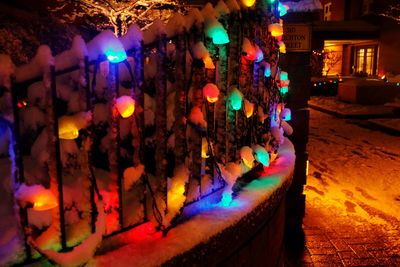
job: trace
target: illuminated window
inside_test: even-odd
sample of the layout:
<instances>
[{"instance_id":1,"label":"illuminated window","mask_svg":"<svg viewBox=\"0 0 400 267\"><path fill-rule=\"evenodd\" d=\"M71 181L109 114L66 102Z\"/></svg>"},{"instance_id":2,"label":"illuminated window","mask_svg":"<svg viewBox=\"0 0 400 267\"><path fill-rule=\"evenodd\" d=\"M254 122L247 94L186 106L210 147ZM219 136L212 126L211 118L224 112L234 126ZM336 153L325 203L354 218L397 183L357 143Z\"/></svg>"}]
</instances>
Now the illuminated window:
<instances>
[{"instance_id":1,"label":"illuminated window","mask_svg":"<svg viewBox=\"0 0 400 267\"><path fill-rule=\"evenodd\" d=\"M324 21L329 21L331 20L332 4L330 1L329 3L325 4L324 7Z\"/></svg>"},{"instance_id":2,"label":"illuminated window","mask_svg":"<svg viewBox=\"0 0 400 267\"><path fill-rule=\"evenodd\" d=\"M355 73L371 75L375 75L375 50L376 50L374 46L364 46L362 47L356 47L355 50L355 64L354 69Z\"/></svg>"}]
</instances>

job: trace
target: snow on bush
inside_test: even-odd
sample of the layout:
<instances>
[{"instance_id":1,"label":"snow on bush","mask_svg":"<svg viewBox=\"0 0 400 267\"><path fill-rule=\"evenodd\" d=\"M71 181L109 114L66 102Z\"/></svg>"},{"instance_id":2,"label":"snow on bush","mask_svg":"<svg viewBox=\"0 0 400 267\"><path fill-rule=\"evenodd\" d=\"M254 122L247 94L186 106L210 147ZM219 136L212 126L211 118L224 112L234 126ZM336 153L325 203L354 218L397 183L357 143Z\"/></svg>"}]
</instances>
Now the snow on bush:
<instances>
[{"instance_id":1,"label":"snow on bush","mask_svg":"<svg viewBox=\"0 0 400 267\"><path fill-rule=\"evenodd\" d=\"M188 120L194 124L203 127L201 128L206 128L207 126L207 124L205 120L204 121L204 116L200 108L196 106L194 107L192 107Z\"/></svg>"},{"instance_id":2,"label":"snow on bush","mask_svg":"<svg viewBox=\"0 0 400 267\"><path fill-rule=\"evenodd\" d=\"M204 23L204 19L200 11L196 8L191 8L188 13L185 17L185 23L186 29L190 29L194 26L198 28L200 28L203 23Z\"/></svg>"},{"instance_id":3,"label":"snow on bush","mask_svg":"<svg viewBox=\"0 0 400 267\"><path fill-rule=\"evenodd\" d=\"M124 187L125 191L126 191L130 190L133 186L141 177L144 172L144 165L141 164L137 165L139 166L126 168L123 174L124 182Z\"/></svg>"},{"instance_id":4,"label":"snow on bush","mask_svg":"<svg viewBox=\"0 0 400 267\"><path fill-rule=\"evenodd\" d=\"M131 24L128 29L127 33L120 38L120 40L126 51L136 47L140 47L140 45L143 40L143 32L142 32L137 24Z\"/></svg>"},{"instance_id":5,"label":"snow on bush","mask_svg":"<svg viewBox=\"0 0 400 267\"><path fill-rule=\"evenodd\" d=\"M185 24L185 20L183 16L179 13L175 13L169 20L166 26L166 33L168 38L172 37L183 32L184 31L186 27Z\"/></svg>"},{"instance_id":6,"label":"snow on bush","mask_svg":"<svg viewBox=\"0 0 400 267\"><path fill-rule=\"evenodd\" d=\"M208 3L202 8L201 13L204 19L205 23L210 23L208 22L212 21L216 20L217 16L216 10L213 7L211 3Z\"/></svg>"},{"instance_id":7,"label":"snow on bush","mask_svg":"<svg viewBox=\"0 0 400 267\"><path fill-rule=\"evenodd\" d=\"M223 0L220 0L216 6L215 7L215 11L217 15L218 19L219 18L222 16L226 15L230 13L230 11L228 7Z\"/></svg>"},{"instance_id":8,"label":"snow on bush","mask_svg":"<svg viewBox=\"0 0 400 267\"><path fill-rule=\"evenodd\" d=\"M14 75L15 71L15 66L11 60L10 56L4 54L0 54L0 87L2 87L4 86L9 89L11 88L11 75Z\"/></svg>"},{"instance_id":9,"label":"snow on bush","mask_svg":"<svg viewBox=\"0 0 400 267\"><path fill-rule=\"evenodd\" d=\"M151 43L157 40L158 37L163 34L166 34L166 30L165 25L160 19L156 19L153 23L143 34L144 43L147 44Z\"/></svg>"},{"instance_id":10,"label":"snow on bush","mask_svg":"<svg viewBox=\"0 0 400 267\"><path fill-rule=\"evenodd\" d=\"M57 70L61 70L81 64L82 65L84 59L88 54L88 50L85 42L82 37L83 36L77 35L73 38L71 49L63 52L55 57L55 65Z\"/></svg>"},{"instance_id":11,"label":"snow on bush","mask_svg":"<svg viewBox=\"0 0 400 267\"><path fill-rule=\"evenodd\" d=\"M32 60L27 64L21 66L16 69L16 82L20 82L24 81L43 75L45 87L50 87L50 66L55 64L55 60L53 56L50 48L46 45L41 45L37 50L36 54Z\"/></svg>"},{"instance_id":12,"label":"snow on bush","mask_svg":"<svg viewBox=\"0 0 400 267\"><path fill-rule=\"evenodd\" d=\"M230 11L231 12L235 12L240 10L240 6L237 2L236 0L227 0L226 4Z\"/></svg>"},{"instance_id":13,"label":"snow on bush","mask_svg":"<svg viewBox=\"0 0 400 267\"><path fill-rule=\"evenodd\" d=\"M192 46L192 54L195 59L200 59L204 58L209 57L209 53L206 47L205 47L203 42L200 41L196 43Z\"/></svg>"},{"instance_id":14,"label":"snow on bush","mask_svg":"<svg viewBox=\"0 0 400 267\"><path fill-rule=\"evenodd\" d=\"M33 132L37 131L38 128L45 125L45 114L37 107L33 106L29 106L22 109L20 109L21 121L23 126L23 130L25 133L29 132Z\"/></svg>"},{"instance_id":15,"label":"snow on bush","mask_svg":"<svg viewBox=\"0 0 400 267\"><path fill-rule=\"evenodd\" d=\"M98 57L104 55L118 55L125 54L125 58L126 56L124 47L121 42L114 34L111 30L105 30L100 33L95 37L87 44L87 48L89 57L89 60L97 60Z\"/></svg>"}]
</instances>

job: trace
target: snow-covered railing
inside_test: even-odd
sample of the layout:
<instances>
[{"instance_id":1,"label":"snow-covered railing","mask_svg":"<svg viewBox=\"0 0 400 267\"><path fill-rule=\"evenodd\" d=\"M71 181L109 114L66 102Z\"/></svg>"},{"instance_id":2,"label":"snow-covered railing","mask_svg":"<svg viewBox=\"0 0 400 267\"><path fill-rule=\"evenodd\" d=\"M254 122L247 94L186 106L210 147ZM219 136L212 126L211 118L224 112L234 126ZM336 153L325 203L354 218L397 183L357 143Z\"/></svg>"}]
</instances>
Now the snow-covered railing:
<instances>
[{"instance_id":1,"label":"snow-covered railing","mask_svg":"<svg viewBox=\"0 0 400 267\"><path fill-rule=\"evenodd\" d=\"M37 251L51 257L47 250L66 250L103 235L109 236L149 222L165 233L184 218L186 207L212 194L220 194L220 206L229 206L232 202L232 192L236 179L255 167L266 168L276 158L279 145L284 141L283 133L291 134L292 129L286 121L290 119L290 110L285 109L283 102L289 86L288 74L278 68L279 54L285 52L281 43L282 27L278 15L278 4L248 8L241 7L235 0L229 0L226 5L222 0L214 7L208 3L202 10L192 9L187 16L174 15L166 25L158 20L144 33L135 25L131 25L127 33L119 39L110 31L102 32L87 44L79 36L74 39L71 50L54 57L47 46L40 46L37 54L30 63L15 69L8 57L1 57L4 68L0 71L1 83L9 89L1 99L0 114L12 129L11 152L0 152L8 155L14 164L10 171L15 190L25 246L26 259L39 257ZM100 200L104 205L104 212L98 210ZM279 31L268 30L273 23ZM104 226L99 230L96 225Z\"/></svg>"}]
</instances>

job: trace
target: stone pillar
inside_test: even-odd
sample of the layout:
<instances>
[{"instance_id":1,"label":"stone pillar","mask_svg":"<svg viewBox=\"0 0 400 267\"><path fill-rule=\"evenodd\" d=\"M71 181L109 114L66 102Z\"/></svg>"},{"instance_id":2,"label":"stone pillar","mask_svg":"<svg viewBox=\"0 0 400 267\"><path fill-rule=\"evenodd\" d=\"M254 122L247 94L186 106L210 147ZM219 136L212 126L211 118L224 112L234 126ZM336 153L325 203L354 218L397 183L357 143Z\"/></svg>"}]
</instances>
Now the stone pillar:
<instances>
[{"instance_id":1,"label":"stone pillar","mask_svg":"<svg viewBox=\"0 0 400 267\"><path fill-rule=\"evenodd\" d=\"M309 125L309 118L308 101L310 96L311 68L310 64L311 46L310 51L304 52L291 52L289 47L287 54L282 55L280 62L281 68L289 73L290 84L290 88L287 99L287 107L291 109L292 113L292 119L290 123L294 130L294 132L290 139L294 145L296 153L296 159L294 175L292 184L287 196L286 224L287 228L291 233L296 232L301 232L302 220L305 214L305 196L303 193L303 187L306 183L306 169L308 157L307 149ZM284 18L284 24L311 24L313 17L313 13L288 13Z\"/></svg>"}]
</instances>

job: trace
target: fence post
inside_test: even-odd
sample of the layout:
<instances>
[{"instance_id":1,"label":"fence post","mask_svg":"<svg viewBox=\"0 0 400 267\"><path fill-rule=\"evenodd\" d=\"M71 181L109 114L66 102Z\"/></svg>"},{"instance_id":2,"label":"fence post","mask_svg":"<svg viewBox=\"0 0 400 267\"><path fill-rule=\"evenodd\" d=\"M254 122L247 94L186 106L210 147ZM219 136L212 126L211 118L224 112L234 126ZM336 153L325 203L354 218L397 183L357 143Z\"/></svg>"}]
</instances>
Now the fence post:
<instances>
[{"instance_id":1,"label":"fence post","mask_svg":"<svg viewBox=\"0 0 400 267\"><path fill-rule=\"evenodd\" d=\"M167 164L166 160L167 148L167 139L166 135L167 129L167 122L166 118L167 114L166 101L166 88L167 84L166 67L166 34L161 34L158 39L158 50L156 84L156 110L155 114L156 132L156 140L157 140L155 156L156 164L156 179L159 190L162 194L162 200L165 206L163 215L165 214L167 205L167 181L166 168Z\"/></svg>"},{"instance_id":2,"label":"fence post","mask_svg":"<svg viewBox=\"0 0 400 267\"><path fill-rule=\"evenodd\" d=\"M18 100L17 93L18 89L15 85L15 77L12 77L11 95L12 99L13 116L12 133L12 144L14 155L14 159L16 167L13 174L14 176L14 182L20 184L24 183L24 169L22 156L21 151L20 125L20 121L18 104ZM18 205L19 209L19 213L21 220L21 224L25 250L26 258L28 261L31 259L32 255L31 249L27 241L29 234L27 231L28 223L28 215L27 208L24 208Z\"/></svg>"},{"instance_id":3,"label":"fence post","mask_svg":"<svg viewBox=\"0 0 400 267\"><path fill-rule=\"evenodd\" d=\"M117 185L118 200L119 204L118 211L118 219L121 230L124 226L123 217L123 207L122 203L123 197L123 190L122 186L123 182L123 172L120 165L121 158L120 151L120 133L119 116L118 112L115 107L116 99L119 95L119 63L107 63L110 64L110 71L108 77L108 85L109 87L108 100L112 105L111 109L112 113L111 130L114 143L111 148L108 155L109 159L110 176L112 180L116 181Z\"/></svg>"},{"instance_id":4,"label":"fence post","mask_svg":"<svg viewBox=\"0 0 400 267\"><path fill-rule=\"evenodd\" d=\"M174 124L175 142L175 167L185 163L186 154L187 150L186 139L186 129L185 120L187 112L186 107L186 100L187 96L186 89L186 42L185 38L186 34L178 34L176 46L177 50L176 59L176 72L175 77L177 78L175 84L176 91L175 100L175 120Z\"/></svg>"},{"instance_id":5,"label":"fence post","mask_svg":"<svg viewBox=\"0 0 400 267\"><path fill-rule=\"evenodd\" d=\"M137 106L141 108L141 112L140 113L136 111L134 114L136 121L136 126L138 130L139 145L136 149L138 150L138 163L144 164L144 145L143 147L144 139L143 133L144 127L144 92L142 87L144 80L144 55L143 51L144 47L143 41L141 41L139 46L134 48L133 52L134 62L134 74L136 82L134 85L135 89L134 95ZM142 182L144 186L143 200L142 201L143 205L144 219L146 220L148 219L147 210L147 197L145 192L146 184L146 176L142 174Z\"/></svg>"},{"instance_id":6,"label":"fence post","mask_svg":"<svg viewBox=\"0 0 400 267\"><path fill-rule=\"evenodd\" d=\"M62 249L66 249L66 243L65 220L64 210L63 193L62 167L60 145L59 132L58 117L56 104L57 100L57 93L56 80L55 65L50 66L51 88L52 101L51 101L53 117L53 134L55 150L56 168L56 173L58 189L59 211L60 223L61 245Z\"/></svg>"}]
</instances>

